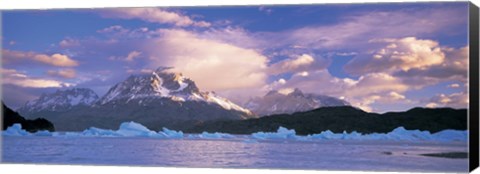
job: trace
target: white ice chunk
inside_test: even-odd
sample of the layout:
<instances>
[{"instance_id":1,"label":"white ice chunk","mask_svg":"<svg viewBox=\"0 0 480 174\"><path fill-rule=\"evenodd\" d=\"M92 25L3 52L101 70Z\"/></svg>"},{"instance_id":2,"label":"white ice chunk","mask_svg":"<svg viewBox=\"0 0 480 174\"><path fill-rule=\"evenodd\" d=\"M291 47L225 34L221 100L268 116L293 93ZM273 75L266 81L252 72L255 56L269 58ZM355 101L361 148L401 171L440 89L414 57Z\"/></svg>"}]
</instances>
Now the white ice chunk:
<instances>
[{"instance_id":1,"label":"white ice chunk","mask_svg":"<svg viewBox=\"0 0 480 174\"><path fill-rule=\"evenodd\" d=\"M160 135L155 132L150 130L144 126L138 123L134 122L125 122L121 124L119 130L115 131L115 133L117 133L121 135L121 136L130 137L134 136L143 137L159 137Z\"/></svg>"},{"instance_id":2,"label":"white ice chunk","mask_svg":"<svg viewBox=\"0 0 480 174\"><path fill-rule=\"evenodd\" d=\"M467 141L468 137L468 131L449 130L448 130L444 130L433 134L433 136L432 136L434 140L443 141Z\"/></svg>"},{"instance_id":3,"label":"white ice chunk","mask_svg":"<svg viewBox=\"0 0 480 174\"><path fill-rule=\"evenodd\" d=\"M286 128L282 127L279 127L277 131L278 132L259 132L251 134L252 137L258 139L284 139L297 138L297 136L295 130L290 130Z\"/></svg>"},{"instance_id":4,"label":"white ice chunk","mask_svg":"<svg viewBox=\"0 0 480 174\"><path fill-rule=\"evenodd\" d=\"M17 123L9 127L4 131L2 131L2 135L7 136L26 136L31 134L24 130L23 131L21 124Z\"/></svg>"},{"instance_id":5,"label":"white ice chunk","mask_svg":"<svg viewBox=\"0 0 480 174\"><path fill-rule=\"evenodd\" d=\"M82 136L95 137L99 136L106 137L110 137L121 136L117 132L112 130L108 130L92 127L83 131L81 134L77 135L73 133L69 133L68 136Z\"/></svg>"},{"instance_id":6,"label":"white ice chunk","mask_svg":"<svg viewBox=\"0 0 480 174\"><path fill-rule=\"evenodd\" d=\"M215 133L202 132L202 134L199 134L198 137L200 138L211 139L215 139L230 138L234 138L236 137L230 134L222 133L215 132Z\"/></svg>"},{"instance_id":7,"label":"white ice chunk","mask_svg":"<svg viewBox=\"0 0 480 174\"><path fill-rule=\"evenodd\" d=\"M164 137L171 138L183 138L183 133L182 131L178 131L170 130L166 128L163 128L162 131L161 131L158 133L164 136Z\"/></svg>"},{"instance_id":8,"label":"white ice chunk","mask_svg":"<svg viewBox=\"0 0 480 174\"><path fill-rule=\"evenodd\" d=\"M50 132L46 130L41 130L43 131L38 131L33 134L36 136L53 136L53 133Z\"/></svg>"}]
</instances>

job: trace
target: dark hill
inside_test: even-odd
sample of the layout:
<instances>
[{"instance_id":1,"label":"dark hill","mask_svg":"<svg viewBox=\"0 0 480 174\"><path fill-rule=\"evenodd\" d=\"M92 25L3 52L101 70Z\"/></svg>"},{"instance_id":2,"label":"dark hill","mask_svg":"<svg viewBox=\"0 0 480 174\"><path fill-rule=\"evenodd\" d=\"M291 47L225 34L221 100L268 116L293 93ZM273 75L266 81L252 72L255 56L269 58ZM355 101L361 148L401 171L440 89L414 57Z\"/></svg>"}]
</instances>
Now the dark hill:
<instances>
[{"instance_id":1,"label":"dark hill","mask_svg":"<svg viewBox=\"0 0 480 174\"><path fill-rule=\"evenodd\" d=\"M194 126L184 132L197 133L204 131L213 132L220 132L238 134L248 134L260 131L269 132L275 132L279 126L285 127L291 129L295 129L297 133L302 135L319 133L326 130L330 130L336 133L340 133L344 131L350 132L355 131L362 133L384 133L389 132L398 127L402 126L409 130L412 129L426 130L434 133L446 129L467 130L467 109L436 108L432 109L428 108L416 108L403 112L392 112L383 114L373 113L368 113L359 109L349 106L340 106L338 107L324 107L305 112L299 112L291 114L283 114L253 119L233 121L222 121L198 123Z\"/></svg>"},{"instance_id":2,"label":"dark hill","mask_svg":"<svg viewBox=\"0 0 480 174\"><path fill-rule=\"evenodd\" d=\"M9 108L2 102L2 111L3 125L2 130L4 130L16 123L20 123L21 124L23 129L30 132L35 132L41 130L55 131L54 126L50 121L49 121L43 118L39 118L32 120L28 120L23 117L16 112Z\"/></svg>"}]
</instances>

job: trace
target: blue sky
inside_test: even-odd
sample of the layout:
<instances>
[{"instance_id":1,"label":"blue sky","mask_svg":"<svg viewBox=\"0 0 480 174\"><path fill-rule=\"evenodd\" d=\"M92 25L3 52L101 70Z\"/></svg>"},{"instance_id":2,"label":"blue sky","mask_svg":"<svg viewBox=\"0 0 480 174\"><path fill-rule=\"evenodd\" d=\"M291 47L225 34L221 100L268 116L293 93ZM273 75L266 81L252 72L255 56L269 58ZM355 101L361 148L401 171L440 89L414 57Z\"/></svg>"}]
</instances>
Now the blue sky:
<instances>
[{"instance_id":1,"label":"blue sky","mask_svg":"<svg viewBox=\"0 0 480 174\"><path fill-rule=\"evenodd\" d=\"M468 47L467 40L467 3L463 2L444 3L405 3L268 6L191 7L177 8L145 8L2 11L2 50L3 100L12 107L16 108L45 92L74 87L90 87L101 96L112 86L132 74L145 73L160 66L172 66L174 71L180 72L194 80L203 91L214 91L242 105L249 98L263 95L270 90L288 91L299 87L303 92L329 95L345 99L353 105L369 111L379 112L403 110L418 106L425 107L445 107L466 108L468 103L467 84Z\"/></svg>"}]
</instances>

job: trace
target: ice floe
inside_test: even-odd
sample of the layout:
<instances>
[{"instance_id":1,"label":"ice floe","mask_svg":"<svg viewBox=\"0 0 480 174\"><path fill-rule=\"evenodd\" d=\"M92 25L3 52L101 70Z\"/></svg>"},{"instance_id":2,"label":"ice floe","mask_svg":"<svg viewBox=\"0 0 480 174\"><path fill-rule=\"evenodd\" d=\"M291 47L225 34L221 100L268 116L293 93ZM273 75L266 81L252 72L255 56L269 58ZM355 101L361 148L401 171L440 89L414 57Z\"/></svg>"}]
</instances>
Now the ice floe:
<instances>
[{"instance_id":1,"label":"ice floe","mask_svg":"<svg viewBox=\"0 0 480 174\"><path fill-rule=\"evenodd\" d=\"M282 127L279 127L276 132L258 132L245 136L235 135L224 133L214 132L216 133L203 132L200 134L190 134L186 137L182 131L177 131L164 128L158 132L153 131L138 123L134 122L125 122L120 125L118 130L111 130L92 127L80 132L59 132L39 131L34 133L30 133L22 129L21 124L15 124L4 131L2 131L2 135L7 136L53 136L76 137L147 137L154 138L177 139L185 138L188 139L221 139L246 138L245 143L254 143L258 140L304 140L308 141L315 140L384 140L407 141L467 141L468 135L468 131L450 130L445 130L431 134L429 131L411 130L407 130L403 127L399 127L388 133L379 133L363 134L355 131L348 133L345 131L342 133L334 133L329 130L324 131L318 134L313 134L305 136L297 135L295 130Z\"/></svg>"}]
</instances>

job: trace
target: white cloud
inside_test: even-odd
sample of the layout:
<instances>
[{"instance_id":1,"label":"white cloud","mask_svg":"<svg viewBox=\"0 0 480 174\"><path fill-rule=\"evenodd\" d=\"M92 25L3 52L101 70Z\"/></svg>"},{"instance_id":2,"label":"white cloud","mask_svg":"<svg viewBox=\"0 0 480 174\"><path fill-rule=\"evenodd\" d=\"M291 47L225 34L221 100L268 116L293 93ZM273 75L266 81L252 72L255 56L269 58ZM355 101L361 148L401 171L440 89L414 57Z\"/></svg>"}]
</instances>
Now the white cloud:
<instances>
[{"instance_id":1,"label":"white cloud","mask_svg":"<svg viewBox=\"0 0 480 174\"><path fill-rule=\"evenodd\" d=\"M191 26L202 27L209 27L211 24L205 21L196 21L189 17L185 15L178 13L158 8L144 7L146 8L115 8L104 10L100 13L104 17L110 18L131 19L139 19L147 22L163 24L170 24L181 27Z\"/></svg>"},{"instance_id":2,"label":"white cloud","mask_svg":"<svg viewBox=\"0 0 480 174\"><path fill-rule=\"evenodd\" d=\"M37 88L61 87L65 87L72 86L75 84L62 82L59 81L46 79L38 78L33 78L26 75L25 73L16 71L15 69L2 69L2 83L5 84L9 84L18 86L22 87Z\"/></svg>"},{"instance_id":3,"label":"white cloud","mask_svg":"<svg viewBox=\"0 0 480 174\"><path fill-rule=\"evenodd\" d=\"M265 6L261 6L257 9L261 12L263 12L268 15L269 15L274 11L272 9Z\"/></svg>"},{"instance_id":4,"label":"white cloud","mask_svg":"<svg viewBox=\"0 0 480 174\"><path fill-rule=\"evenodd\" d=\"M377 38L399 38L411 36L429 36L435 33L455 32L456 27L461 27L467 25L465 9L457 8L435 8L433 9L421 10L407 9L388 11L379 11L351 14L339 20L341 21L330 25L314 26L309 26L279 33L260 33L255 37L260 38L270 38L269 45L277 47L282 46L295 45L301 47L307 47L313 49L329 50L343 48L359 50L367 48L366 41Z\"/></svg>"},{"instance_id":5,"label":"white cloud","mask_svg":"<svg viewBox=\"0 0 480 174\"><path fill-rule=\"evenodd\" d=\"M63 67L69 67L78 66L79 64L78 62L65 55L61 54L54 54L50 55L34 53L35 52L29 52L13 51L4 49L2 52L2 59L6 64L13 63L19 61L25 60L34 61L54 66Z\"/></svg>"},{"instance_id":6,"label":"white cloud","mask_svg":"<svg viewBox=\"0 0 480 174\"><path fill-rule=\"evenodd\" d=\"M254 50L239 47L229 44L201 38L194 33L183 30L158 30L162 33L162 37L155 39L144 52L148 52L152 61L149 66L169 66L174 67L174 71L182 72L185 75L193 79L202 89L219 91L243 88L257 88L263 86L267 77L265 72L267 64L267 58Z\"/></svg>"},{"instance_id":7,"label":"white cloud","mask_svg":"<svg viewBox=\"0 0 480 174\"><path fill-rule=\"evenodd\" d=\"M69 78L75 78L76 76L76 71L73 69L62 69L58 70L48 70L47 73L48 75L56 77Z\"/></svg>"},{"instance_id":8,"label":"white cloud","mask_svg":"<svg viewBox=\"0 0 480 174\"><path fill-rule=\"evenodd\" d=\"M345 65L345 70L350 73L355 74L362 74L376 72L388 72L390 73L400 71L407 71L411 69L424 69L435 65L439 65L443 63L445 59L445 55L439 46L439 43L431 40L423 40L412 37L408 37L400 39L391 39L379 41L374 41L377 42L387 43L385 46L376 50L371 54L366 54L357 56Z\"/></svg>"},{"instance_id":9,"label":"white cloud","mask_svg":"<svg viewBox=\"0 0 480 174\"><path fill-rule=\"evenodd\" d=\"M79 41L72 38L66 37L68 38L66 38L63 40L59 42L59 46L63 48L71 47L76 46L80 46L80 42Z\"/></svg>"},{"instance_id":10,"label":"white cloud","mask_svg":"<svg viewBox=\"0 0 480 174\"><path fill-rule=\"evenodd\" d=\"M129 53L125 59L125 61L133 61L134 59L139 57L142 53L142 52L137 51L133 51Z\"/></svg>"},{"instance_id":11,"label":"white cloud","mask_svg":"<svg viewBox=\"0 0 480 174\"><path fill-rule=\"evenodd\" d=\"M453 88L459 88L460 86L460 84L454 83L455 84L451 84L446 87Z\"/></svg>"},{"instance_id":12,"label":"white cloud","mask_svg":"<svg viewBox=\"0 0 480 174\"><path fill-rule=\"evenodd\" d=\"M465 92L458 92L460 93L444 94L439 94L429 99L426 105L424 106L429 107L445 107L462 108L466 108L468 107L469 99L469 95Z\"/></svg>"},{"instance_id":13,"label":"white cloud","mask_svg":"<svg viewBox=\"0 0 480 174\"><path fill-rule=\"evenodd\" d=\"M311 55L305 54L304 54L292 59L286 59L279 62L273 64L269 66L269 73L275 75L284 73L289 72L295 72L311 70L318 70L326 68L329 64L329 62L325 59L320 58L314 59Z\"/></svg>"},{"instance_id":14,"label":"white cloud","mask_svg":"<svg viewBox=\"0 0 480 174\"><path fill-rule=\"evenodd\" d=\"M405 102L410 102L402 93L406 92L410 87L402 82L401 80L385 73L372 73L361 76L357 79L345 78L338 78L333 76L326 70L320 70L318 71L309 72L306 76L301 74L295 75L283 83L279 83L276 81L269 86L269 88L278 90L298 88L305 92L328 95L339 98L343 98L349 102L354 106L358 107L367 111L375 111L370 105L380 102L384 103Z\"/></svg>"}]
</instances>

